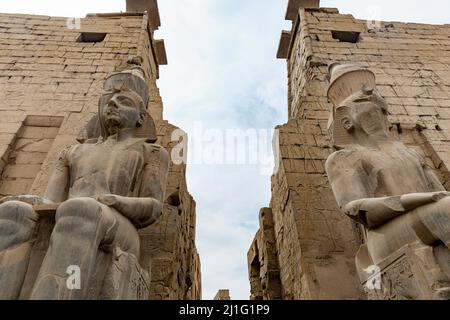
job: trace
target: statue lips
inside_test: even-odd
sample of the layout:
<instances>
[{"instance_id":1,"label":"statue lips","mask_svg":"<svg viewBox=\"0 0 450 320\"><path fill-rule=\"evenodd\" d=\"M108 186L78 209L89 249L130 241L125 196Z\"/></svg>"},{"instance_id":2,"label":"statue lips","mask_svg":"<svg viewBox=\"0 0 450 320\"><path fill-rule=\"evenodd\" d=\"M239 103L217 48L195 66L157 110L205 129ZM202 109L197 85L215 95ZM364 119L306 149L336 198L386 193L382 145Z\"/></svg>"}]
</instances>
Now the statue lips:
<instances>
[{"instance_id":1,"label":"statue lips","mask_svg":"<svg viewBox=\"0 0 450 320\"><path fill-rule=\"evenodd\" d=\"M107 117L111 117L114 116L119 117L119 111L114 107L108 106L106 110L106 115Z\"/></svg>"},{"instance_id":2,"label":"statue lips","mask_svg":"<svg viewBox=\"0 0 450 320\"><path fill-rule=\"evenodd\" d=\"M106 112L106 121L111 125L119 125L121 121L120 115L117 109L109 107Z\"/></svg>"}]
</instances>

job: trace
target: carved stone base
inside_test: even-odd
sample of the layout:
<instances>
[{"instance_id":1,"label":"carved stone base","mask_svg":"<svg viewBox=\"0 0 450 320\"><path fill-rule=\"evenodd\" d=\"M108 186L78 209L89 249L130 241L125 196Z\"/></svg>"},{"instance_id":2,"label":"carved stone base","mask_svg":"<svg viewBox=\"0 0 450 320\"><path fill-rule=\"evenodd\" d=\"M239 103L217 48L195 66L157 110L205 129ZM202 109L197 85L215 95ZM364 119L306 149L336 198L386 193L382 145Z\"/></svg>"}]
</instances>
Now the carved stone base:
<instances>
[{"instance_id":1,"label":"carved stone base","mask_svg":"<svg viewBox=\"0 0 450 320\"><path fill-rule=\"evenodd\" d=\"M122 251L118 248L114 249L113 261L105 275L102 292L101 293L99 299L104 300L149 300L149 293L150 277L148 272L141 268L135 256Z\"/></svg>"},{"instance_id":2,"label":"carved stone base","mask_svg":"<svg viewBox=\"0 0 450 320\"><path fill-rule=\"evenodd\" d=\"M367 264L367 254L365 246L362 246L357 257L357 265L360 276L366 295L369 300L445 300L450 299L450 279L448 275L450 266L450 251L442 245L434 247L417 243L405 246L391 255L376 266L371 266Z\"/></svg>"},{"instance_id":3,"label":"carved stone base","mask_svg":"<svg viewBox=\"0 0 450 320\"><path fill-rule=\"evenodd\" d=\"M22 287L25 272L28 266L30 253L32 245L31 242L27 242L0 252L0 283L2 283L2 287L0 287L0 300L12 300L18 298Z\"/></svg>"},{"instance_id":4,"label":"carved stone base","mask_svg":"<svg viewBox=\"0 0 450 320\"><path fill-rule=\"evenodd\" d=\"M49 245L51 233L54 226L54 214L42 215L36 229L35 235L32 240L9 249L0 252L0 285L0 300L28 300L40 269L43 260ZM97 263L99 267L98 273L98 282L92 283L89 292L88 299L93 300L149 300L149 294L150 279L149 272L141 268L137 259L134 255L122 251L117 247L108 253L99 254L99 259ZM14 272L6 272L14 269Z\"/></svg>"}]
</instances>

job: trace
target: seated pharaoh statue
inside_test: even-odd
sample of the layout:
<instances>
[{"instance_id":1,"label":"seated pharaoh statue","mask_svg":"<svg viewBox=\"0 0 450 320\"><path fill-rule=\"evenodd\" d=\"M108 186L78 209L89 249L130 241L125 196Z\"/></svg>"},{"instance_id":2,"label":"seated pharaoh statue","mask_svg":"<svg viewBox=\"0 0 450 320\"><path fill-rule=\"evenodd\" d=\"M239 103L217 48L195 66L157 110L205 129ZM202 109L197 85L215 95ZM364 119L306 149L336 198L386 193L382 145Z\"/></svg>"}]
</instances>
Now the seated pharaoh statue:
<instances>
[{"instance_id":1,"label":"seated pharaoh statue","mask_svg":"<svg viewBox=\"0 0 450 320\"><path fill-rule=\"evenodd\" d=\"M111 251L116 248L139 259L140 245L138 230L154 223L162 213L169 162L168 152L156 143L155 125L147 110L149 91L141 68L137 68L110 75L103 84L107 93L100 98L98 114L94 123L98 123L98 136L90 132L83 143L64 149L58 157L44 196L19 196L4 198L0 202L0 299L18 299L27 268L23 261L14 257L27 255L30 246L22 246L31 240L40 218L38 210L39 205L54 206L55 224L51 233L49 245L41 264L29 298L34 299L98 299L110 261ZM80 284L76 290L67 286L68 269L71 265L79 268Z\"/></svg>"},{"instance_id":2,"label":"seated pharaoh statue","mask_svg":"<svg viewBox=\"0 0 450 320\"><path fill-rule=\"evenodd\" d=\"M374 73L369 70L356 65L343 65L335 64L330 67L330 84L328 96L333 105L333 141L336 151L326 161L326 171L336 200L341 211L364 226L365 244L361 247L366 251L358 253L356 263L365 267L380 265L393 254L406 246L417 246L423 253L415 252L427 262L424 273L432 292L431 299L449 299L450 292L450 193L446 191L438 178L419 153L410 149L389 133L388 104L376 90L376 79ZM403 298L415 299L422 297L415 291L406 289L402 291ZM393 286L402 284L392 281Z\"/></svg>"}]
</instances>

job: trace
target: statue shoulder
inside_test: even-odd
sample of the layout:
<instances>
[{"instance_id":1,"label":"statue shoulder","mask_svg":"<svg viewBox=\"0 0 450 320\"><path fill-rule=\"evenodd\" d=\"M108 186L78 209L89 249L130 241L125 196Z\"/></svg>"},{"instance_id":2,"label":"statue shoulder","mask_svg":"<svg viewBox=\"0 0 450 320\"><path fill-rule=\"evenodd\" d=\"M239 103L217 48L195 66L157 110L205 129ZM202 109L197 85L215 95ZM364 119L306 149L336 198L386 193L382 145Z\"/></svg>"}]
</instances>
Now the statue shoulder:
<instances>
[{"instance_id":1,"label":"statue shoulder","mask_svg":"<svg viewBox=\"0 0 450 320\"><path fill-rule=\"evenodd\" d=\"M426 161L424 157L420 153L413 149L407 147L407 151L419 161L422 166L424 166L426 165Z\"/></svg>"},{"instance_id":2,"label":"statue shoulder","mask_svg":"<svg viewBox=\"0 0 450 320\"><path fill-rule=\"evenodd\" d=\"M79 152L79 148L84 145L78 144L76 145L72 145L64 147L59 153L56 159L56 166L58 167L62 167L69 166L71 161L72 155L77 152Z\"/></svg>"},{"instance_id":3,"label":"statue shoulder","mask_svg":"<svg viewBox=\"0 0 450 320\"><path fill-rule=\"evenodd\" d=\"M146 156L146 158L150 158L153 156L151 155L159 154L161 161L166 162L170 161L169 160L169 154L167 150L162 146L158 144L152 143L144 142L144 148Z\"/></svg>"},{"instance_id":4,"label":"statue shoulder","mask_svg":"<svg viewBox=\"0 0 450 320\"><path fill-rule=\"evenodd\" d=\"M59 161L67 161L70 157L70 155L81 145L72 145L64 147L59 153L58 158Z\"/></svg>"},{"instance_id":5,"label":"statue shoulder","mask_svg":"<svg viewBox=\"0 0 450 320\"><path fill-rule=\"evenodd\" d=\"M362 161L364 153L361 149L355 148L347 148L335 152L328 157L325 164L325 168L327 173L348 168L353 168L358 165L358 163Z\"/></svg>"}]
</instances>

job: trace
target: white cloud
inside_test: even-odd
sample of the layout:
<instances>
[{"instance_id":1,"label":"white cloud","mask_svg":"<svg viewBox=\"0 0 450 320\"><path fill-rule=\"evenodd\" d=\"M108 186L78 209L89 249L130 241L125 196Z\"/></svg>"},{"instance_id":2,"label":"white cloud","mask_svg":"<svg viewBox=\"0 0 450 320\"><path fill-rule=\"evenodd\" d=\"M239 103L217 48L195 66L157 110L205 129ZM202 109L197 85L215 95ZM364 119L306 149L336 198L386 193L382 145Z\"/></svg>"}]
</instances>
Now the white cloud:
<instances>
[{"instance_id":1,"label":"white cloud","mask_svg":"<svg viewBox=\"0 0 450 320\"><path fill-rule=\"evenodd\" d=\"M161 68L159 85L165 106L165 118L187 130L197 121L201 121L205 128L233 129L264 128L272 130L274 126L286 121L287 106L286 71L285 62L275 59L279 36L285 24L283 19L285 8L284 2L265 0L226 1L208 0L174 0L159 2L162 26L157 36L165 39L169 65ZM197 202L197 243L202 261L202 282L204 300L213 298L218 289L227 288L231 290L231 296L235 299L248 299L250 295L246 256L258 226L258 213L260 208L268 205L270 198L270 176L262 175L258 166L202 165L189 165L188 170L188 180L189 188Z\"/></svg>"},{"instance_id":2,"label":"white cloud","mask_svg":"<svg viewBox=\"0 0 450 320\"><path fill-rule=\"evenodd\" d=\"M364 19L373 19L375 14L375 18L384 21L394 21L439 24L449 23L450 19L450 6L448 0L431 0L427 1L417 0L399 0L395 1L389 0L384 0L358 1L354 0L350 1L334 0L321 0L322 7L334 7L339 9L340 13L345 14L352 14L355 18Z\"/></svg>"}]
</instances>

